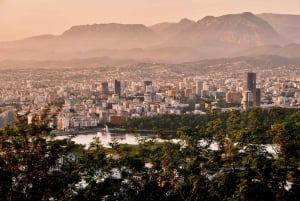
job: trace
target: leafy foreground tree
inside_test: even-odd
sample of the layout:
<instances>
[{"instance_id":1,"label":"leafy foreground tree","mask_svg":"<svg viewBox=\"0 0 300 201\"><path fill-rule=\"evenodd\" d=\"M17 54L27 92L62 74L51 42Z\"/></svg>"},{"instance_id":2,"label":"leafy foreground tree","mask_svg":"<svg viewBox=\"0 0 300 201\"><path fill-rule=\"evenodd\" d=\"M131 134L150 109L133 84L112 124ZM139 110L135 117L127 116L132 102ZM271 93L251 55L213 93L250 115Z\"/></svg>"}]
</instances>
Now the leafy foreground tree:
<instances>
[{"instance_id":1,"label":"leafy foreground tree","mask_svg":"<svg viewBox=\"0 0 300 201\"><path fill-rule=\"evenodd\" d=\"M193 124L198 124L193 126L183 126L178 129L176 134L177 140L167 138L163 141L153 138L139 138L140 145L121 145L116 142L111 143L112 148L108 149L103 147L97 137L87 148L74 144L70 139L60 140L55 139L50 134L48 128L38 122L28 125L25 117L18 117L17 125L4 127L0 132L0 200L53 200L82 201L95 200L154 201L213 201L217 200L248 201L297 201L300 197L300 112L275 108L265 110L255 108L247 112L231 111L227 113L218 113L214 111L204 116L195 117ZM171 117L176 119L178 124L186 124L179 120L186 117ZM194 116L187 116L192 121Z\"/></svg>"},{"instance_id":2,"label":"leafy foreground tree","mask_svg":"<svg viewBox=\"0 0 300 201\"><path fill-rule=\"evenodd\" d=\"M98 137L87 147L76 144L70 138L58 139L50 133L51 130L45 125L36 120L31 124L28 125L26 116L18 116L15 125L3 127L0 132L0 201L31 200L64 200L69 201L100 200L111 197L115 198L114 193L119 191L121 186L121 180L113 178L113 168L120 169L122 163L115 159L108 158L108 152L102 145Z\"/></svg>"},{"instance_id":3,"label":"leafy foreground tree","mask_svg":"<svg viewBox=\"0 0 300 201\"><path fill-rule=\"evenodd\" d=\"M296 200L300 199L300 134L300 112L275 107L265 111L260 108L254 108L246 112L230 111L226 113L220 113L212 112L203 117L194 116L198 119L202 119L201 123L195 126L184 126L177 130L177 136L181 143L175 144L170 141L164 142L159 164L155 159L157 165L150 172L158 174L156 181L152 182L154 188L148 188L149 180L156 177L147 172L145 182L135 184L140 187L138 192L160 192L162 200L168 200L170 195L174 195L171 200L185 201L192 200L234 200L249 201L262 200L269 201ZM145 196L144 200L160 200L149 196ZM131 200L140 200L135 196L130 195ZM163 123L164 119L160 119Z\"/></svg>"},{"instance_id":4,"label":"leafy foreground tree","mask_svg":"<svg viewBox=\"0 0 300 201\"><path fill-rule=\"evenodd\" d=\"M7 126L0 131L0 200L49 200L54 199L63 200L67 198L73 190L80 179L74 157L74 150L80 148L68 139L62 140L55 140L50 134L50 130L45 126L36 121L28 126L27 122L27 118L23 116L18 116L16 124L12 126Z\"/></svg>"}]
</instances>

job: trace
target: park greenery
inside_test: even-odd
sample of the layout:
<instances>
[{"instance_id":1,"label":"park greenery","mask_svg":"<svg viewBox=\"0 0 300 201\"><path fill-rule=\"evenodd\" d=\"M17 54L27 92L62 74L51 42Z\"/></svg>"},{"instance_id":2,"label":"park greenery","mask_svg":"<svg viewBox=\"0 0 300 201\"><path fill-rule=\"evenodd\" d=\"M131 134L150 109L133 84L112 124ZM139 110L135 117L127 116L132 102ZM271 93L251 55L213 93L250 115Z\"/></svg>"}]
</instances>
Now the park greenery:
<instances>
[{"instance_id":1,"label":"park greenery","mask_svg":"<svg viewBox=\"0 0 300 201\"><path fill-rule=\"evenodd\" d=\"M111 144L111 148L104 148L99 138L95 138L93 142L87 147L73 143L72 137L60 140L51 134L50 129L43 123L43 119L34 121L28 126L26 116L17 116L17 120L14 125L8 125L0 130L0 200L66 200L71 201L88 200L161 201L206 201L227 200L254 201L258 200L295 201L300 199L300 115L299 111L276 107L268 109L253 108L246 112L235 110L220 113L214 110L208 111L206 115L170 115L154 117L146 117L129 120L126 127L134 133L138 129L152 129L153 134L148 138L137 136L139 145L128 145L120 144L116 141ZM168 130L175 130L175 134L169 134Z\"/></svg>"}]
</instances>

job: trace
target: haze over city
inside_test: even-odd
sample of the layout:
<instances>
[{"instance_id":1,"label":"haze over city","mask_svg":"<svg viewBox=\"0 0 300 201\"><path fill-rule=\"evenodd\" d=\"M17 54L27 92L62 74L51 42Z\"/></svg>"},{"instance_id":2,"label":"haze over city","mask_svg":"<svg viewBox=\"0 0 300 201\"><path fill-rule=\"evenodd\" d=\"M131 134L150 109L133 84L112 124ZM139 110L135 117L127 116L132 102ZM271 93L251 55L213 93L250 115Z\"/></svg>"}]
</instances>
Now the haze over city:
<instances>
[{"instance_id":1,"label":"haze over city","mask_svg":"<svg viewBox=\"0 0 300 201\"><path fill-rule=\"evenodd\" d=\"M212 201L216 200L263 201L291 201L300 200L300 19L300 0L106 0L0 0L0 201L18 200L29 201L43 200L86 201L94 200L111 201Z\"/></svg>"},{"instance_id":2,"label":"haze over city","mask_svg":"<svg viewBox=\"0 0 300 201\"><path fill-rule=\"evenodd\" d=\"M22 39L26 37L43 34L60 34L67 29L74 25L101 23L109 23L113 22L117 23L136 24L146 24L147 26L162 22L176 22L184 18L188 18L196 21L208 15L213 16L246 12L251 12L256 14L265 13L300 14L300 0L288 0L284 1L280 0L254 0L250 1L244 0L165 0L127 0L129 1L115 0L108 1L102 0L63 0L59 1L45 0L0 0L0 24L1 28L0 37L0 41L4 41Z\"/></svg>"}]
</instances>

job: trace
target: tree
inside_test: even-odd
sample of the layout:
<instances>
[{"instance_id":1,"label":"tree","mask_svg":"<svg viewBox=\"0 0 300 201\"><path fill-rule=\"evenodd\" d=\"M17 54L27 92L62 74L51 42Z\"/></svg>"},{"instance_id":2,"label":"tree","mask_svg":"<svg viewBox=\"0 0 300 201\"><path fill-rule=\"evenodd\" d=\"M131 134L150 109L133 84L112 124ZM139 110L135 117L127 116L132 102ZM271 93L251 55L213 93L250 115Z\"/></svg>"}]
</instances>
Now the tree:
<instances>
[{"instance_id":1,"label":"tree","mask_svg":"<svg viewBox=\"0 0 300 201\"><path fill-rule=\"evenodd\" d=\"M277 147L276 151L278 156L276 160L276 166L278 171L277 172L275 178L278 185L278 189L277 196L278 200L282 200L286 197L288 192L286 190L287 183L290 179L291 175L297 175L299 164L299 155L300 157L299 150L300 146L299 139L300 138L299 133L299 127L293 123L289 122L279 122L273 124L271 128L272 138L273 136L273 142ZM298 181L292 185L299 185L299 181L295 180Z\"/></svg>"},{"instance_id":2,"label":"tree","mask_svg":"<svg viewBox=\"0 0 300 201\"><path fill-rule=\"evenodd\" d=\"M78 174L76 174L77 170L75 165L75 161L68 160L67 156L72 153L77 147L69 140L57 140L50 135L50 131L45 125L39 124L36 120L28 126L26 116L17 116L16 124L12 126L7 126L0 131L0 149L1 153L0 158L0 175L2 175L0 185L0 191L1 200L48 200L51 198L61 198L65 197L67 192L74 187L79 180Z\"/></svg>"}]
</instances>

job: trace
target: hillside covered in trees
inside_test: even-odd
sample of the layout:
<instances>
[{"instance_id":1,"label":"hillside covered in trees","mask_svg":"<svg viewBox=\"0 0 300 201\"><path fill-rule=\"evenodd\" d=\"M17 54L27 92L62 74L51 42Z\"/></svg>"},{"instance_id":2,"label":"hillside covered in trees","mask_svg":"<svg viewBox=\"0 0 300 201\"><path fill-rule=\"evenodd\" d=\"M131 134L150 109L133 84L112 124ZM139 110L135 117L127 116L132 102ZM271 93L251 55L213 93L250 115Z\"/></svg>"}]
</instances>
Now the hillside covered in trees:
<instances>
[{"instance_id":1,"label":"hillside covered in trees","mask_svg":"<svg viewBox=\"0 0 300 201\"><path fill-rule=\"evenodd\" d=\"M204 115L163 116L154 118L136 119L130 120L127 126L133 132L137 129L152 129L154 135L147 138L137 136L140 145L122 145L117 142L111 143L111 148L104 148L99 138L95 138L93 142L87 147L73 143L72 138L59 140L50 134L50 130L41 123L36 121L28 126L25 116L18 116L15 125L6 126L0 130L0 200L115 200L136 201L140 200L185 201L245 200L249 201L264 200L300 200L300 112L298 111L275 107L267 110L259 108L254 108L246 112L242 112L234 110L223 113L212 111ZM175 134L169 135L166 130L176 130Z\"/></svg>"}]
</instances>

